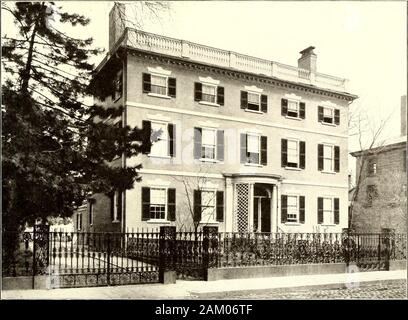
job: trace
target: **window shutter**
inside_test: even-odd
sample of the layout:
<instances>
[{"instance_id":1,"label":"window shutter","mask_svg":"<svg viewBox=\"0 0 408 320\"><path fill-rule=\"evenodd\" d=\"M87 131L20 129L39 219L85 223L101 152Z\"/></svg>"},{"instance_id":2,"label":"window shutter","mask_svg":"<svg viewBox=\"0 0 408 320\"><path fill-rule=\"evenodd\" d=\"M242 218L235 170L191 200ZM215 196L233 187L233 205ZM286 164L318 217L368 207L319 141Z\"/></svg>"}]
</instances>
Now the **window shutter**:
<instances>
[{"instance_id":1,"label":"window shutter","mask_svg":"<svg viewBox=\"0 0 408 320\"><path fill-rule=\"evenodd\" d=\"M287 221L287 196L285 195L281 195L281 223L286 223Z\"/></svg>"},{"instance_id":2,"label":"window shutter","mask_svg":"<svg viewBox=\"0 0 408 320\"><path fill-rule=\"evenodd\" d=\"M143 130L142 139L142 143L145 147L144 152L146 154L150 153L151 149L151 144L152 146L151 139L151 122L146 120L143 120L142 125L142 132Z\"/></svg>"},{"instance_id":3,"label":"window shutter","mask_svg":"<svg viewBox=\"0 0 408 320\"><path fill-rule=\"evenodd\" d=\"M303 196L299 196L299 222L303 224L305 223L305 197Z\"/></svg>"},{"instance_id":4,"label":"window shutter","mask_svg":"<svg viewBox=\"0 0 408 320\"><path fill-rule=\"evenodd\" d=\"M334 117L334 121L336 125L340 125L340 111L339 109L335 109Z\"/></svg>"},{"instance_id":5,"label":"window shutter","mask_svg":"<svg viewBox=\"0 0 408 320\"><path fill-rule=\"evenodd\" d=\"M120 221L121 221L122 209L122 191L117 191L117 220Z\"/></svg>"},{"instance_id":6,"label":"window shutter","mask_svg":"<svg viewBox=\"0 0 408 320\"><path fill-rule=\"evenodd\" d=\"M201 101L202 99L202 84L198 82L195 82L194 87L194 100L197 101Z\"/></svg>"},{"instance_id":7,"label":"window shutter","mask_svg":"<svg viewBox=\"0 0 408 320\"><path fill-rule=\"evenodd\" d=\"M197 222L201 221L201 191L199 190L194 190L194 221Z\"/></svg>"},{"instance_id":8,"label":"window shutter","mask_svg":"<svg viewBox=\"0 0 408 320\"><path fill-rule=\"evenodd\" d=\"M288 107L288 100L286 99L281 99L281 112L282 116L286 116L287 115Z\"/></svg>"},{"instance_id":9,"label":"window shutter","mask_svg":"<svg viewBox=\"0 0 408 320\"><path fill-rule=\"evenodd\" d=\"M216 211L216 219L217 221L222 222L224 221L224 191L217 191L216 194L216 202L217 206Z\"/></svg>"},{"instance_id":10,"label":"window shutter","mask_svg":"<svg viewBox=\"0 0 408 320\"><path fill-rule=\"evenodd\" d=\"M334 146L334 171L336 172L340 172L340 147L338 146Z\"/></svg>"},{"instance_id":11,"label":"window shutter","mask_svg":"<svg viewBox=\"0 0 408 320\"><path fill-rule=\"evenodd\" d=\"M142 221L145 221L150 219L150 188L148 187L142 187Z\"/></svg>"},{"instance_id":12,"label":"window shutter","mask_svg":"<svg viewBox=\"0 0 408 320\"><path fill-rule=\"evenodd\" d=\"M202 140L202 129L200 128L194 128L194 159L199 159L201 158Z\"/></svg>"},{"instance_id":13,"label":"window shutter","mask_svg":"<svg viewBox=\"0 0 408 320\"><path fill-rule=\"evenodd\" d=\"M304 102L300 102L299 105L299 116L301 119L305 119L305 104Z\"/></svg>"},{"instance_id":14,"label":"window shutter","mask_svg":"<svg viewBox=\"0 0 408 320\"><path fill-rule=\"evenodd\" d=\"M267 165L267 137L265 136L261 136L261 153L260 157L261 155L260 161L261 159L261 164L265 166Z\"/></svg>"},{"instance_id":15,"label":"window shutter","mask_svg":"<svg viewBox=\"0 0 408 320\"><path fill-rule=\"evenodd\" d=\"M167 207L167 219L170 221L176 221L176 189L172 188L169 188L167 191L167 202L168 200Z\"/></svg>"},{"instance_id":16,"label":"window shutter","mask_svg":"<svg viewBox=\"0 0 408 320\"><path fill-rule=\"evenodd\" d=\"M322 144L318 144L318 170L321 171L324 169L323 166L323 146Z\"/></svg>"},{"instance_id":17,"label":"window shutter","mask_svg":"<svg viewBox=\"0 0 408 320\"><path fill-rule=\"evenodd\" d=\"M267 104L268 99L267 95L261 95L261 110L263 113L267 113L268 107L268 102Z\"/></svg>"},{"instance_id":18,"label":"window shutter","mask_svg":"<svg viewBox=\"0 0 408 320\"><path fill-rule=\"evenodd\" d=\"M281 165L282 167L286 167L287 165L287 139L281 139Z\"/></svg>"},{"instance_id":19,"label":"window shutter","mask_svg":"<svg viewBox=\"0 0 408 320\"><path fill-rule=\"evenodd\" d=\"M92 225L93 223L93 218L92 214L93 208L93 202L91 201L89 201L89 225Z\"/></svg>"},{"instance_id":20,"label":"window shutter","mask_svg":"<svg viewBox=\"0 0 408 320\"><path fill-rule=\"evenodd\" d=\"M241 91L241 109L246 109L248 105L248 93L245 91Z\"/></svg>"},{"instance_id":21,"label":"window shutter","mask_svg":"<svg viewBox=\"0 0 408 320\"><path fill-rule=\"evenodd\" d=\"M240 136L240 162L242 163L246 163L247 161L247 136L245 133L241 133Z\"/></svg>"},{"instance_id":22,"label":"window shutter","mask_svg":"<svg viewBox=\"0 0 408 320\"><path fill-rule=\"evenodd\" d=\"M217 130L217 160L222 161L224 161L224 131L222 130Z\"/></svg>"},{"instance_id":23,"label":"window shutter","mask_svg":"<svg viewBox=\"0 0 408 320\"><path fill-rule=\"evenodd\" d=\"M334 222L335 224L339 224L339 198L334 198Z\"/></svg>"},{"instance_id":24,"label":"window shutter","mask_svg":"<svg viewBox=\"0 0 408 320\"><path fill-rule=\"evenodd\" d=\"M318 106L318 120L319 122L323 121L323 108L322 106Z\"/></svg>"},{"instance_id":25,"label":"window shutter","mask_svg":"<svg viewBox=\"0 0 408 320\"><path fill-rule=\"evenodd\" d=\"M218 86L217 89L217 103L222 106L224 105L224 87L222 87Z\"/></svg>"},{"instance_id":26,"label":"window shutter","mask_svg":"<svg viewBox=\"0 0 408 320\"><path fill-rule=\"evenodd\" d=\"M323 199L322 197L318 197L318 224L322 224L323 222Z\"/></svg>"},{"instance_id":27,"label":"window shutter","mask_svg":"<svg viewBox=\"0 0 408 320\"><path fill-rule=\"evenodd\" d=\"M176 141L175 136L175 128L176 128L175 124L168 124L168 134L169 138L168 145L169 151L168 153L170 157L174 157L175 155L175 145Z\"/></svg>"},{"instance_id":28,"label":"window shutter","mask_svg":"<svg viewBox=\"0 0 408 320\"><path fill-rule=\"evenodd\" d=\"M304 141L300 141L299 144L300 151L299 156L299 166L301 169L305 169L305 156L306 150L305 143Z\"/></svg>"},{"instance_id":29,"label":"window shutter","mask_svg":"<svg viewBox=\"0 0 408 320\"><path fill-rule=\"evenodd\" d=\"M114 219L114 192L110 192L109 194L110 204L110 211L111 221L115 220Z\"/></svg>"},{"instance_id":30,"label":"window shutter","mask_svg":"<svg viewBox=\"0 0 408 320\"><path fill-rule=\"evenodd\" d=\"M142 80L143 86L143 93L150 93L151 91L151 75L147 73L143 73L143 82Z\"/></svg>"},{"instance_id":31,"label":"window shutter","mask_svg":"<svg viewBox=\"0 0 408 320\"><path fill-rule=\"evenodd\" d=\"M168 95L175 98L176 96L176 78L168 78Z\"/></svg>"}]
</instances>

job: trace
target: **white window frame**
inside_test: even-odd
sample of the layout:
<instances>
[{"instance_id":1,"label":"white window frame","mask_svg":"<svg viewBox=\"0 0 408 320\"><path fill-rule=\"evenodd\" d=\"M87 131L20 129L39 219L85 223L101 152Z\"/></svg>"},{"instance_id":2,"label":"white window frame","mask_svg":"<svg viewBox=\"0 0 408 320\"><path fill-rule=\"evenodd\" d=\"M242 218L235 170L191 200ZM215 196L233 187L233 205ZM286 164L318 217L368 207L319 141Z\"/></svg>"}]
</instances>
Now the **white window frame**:
<instances>
[{"instance_id":1,"label":"white window frame","mask_svg":"<svg viewBox=\"0 0 408 320\"><path fill-rule=\"evenodd\" d=\"M261 108L261 93L259 92L247 91L248 97L247 106L245 110L246 111L251 112L262 113ZM258 97L258 110L254 110L249 108L248 107L250 103L249 100L249 96L250 94L257 95Z\"/></svg>"},{"instance_id":2,"label":"white window frame","mask_svg":"<svg viewBox=\"0 0 408 320\"><path fill-rule=\"evenodd\" d=\"M152 120L148 120L151 122L151 126L153 131L153 124L165 125L165 127L164 134L166 135L166 139L161 140L161 141L165 140L167 142L166 145L166 150L165 154L158 154L152 153L153 149L153 145L148 155L149 157L162 158L171 158L169 154L169 153L168 145L170 137L168 135L168 129L169 123L168 121ZM152 131L151 135L154 132Z\"/></svg>"},{"instance_id":3,"label":"white window frame","mask_svg":"<svg viewBox=\"0 0 408 320\"><path fill-rule=\"evenodd\" d=\"M299 139L291 138L287 138L287 155L288 159L287 163L289 163L289 142L296 142L297 157L295 158L297 159L296 163L296 167L292 166L288 166L288 165L284 168L289 169L299 169L300 161L299 162L300 156L300 141ZM293 163L295 162L290 162Z\"/></svg>"},{"instance_id":4,"label":"white window frame","mask_svg":"<svg viewBox=\"0 0 408 320\"><path fill-rule=\"evenodd\" d=\"M299 223L299 219L300 207L299 195L291 194L287 194L287 220L286 220L288 224L297 224ZM291 222L289 219L289 198L296 198L296 208L295 213L296 211L295 217Z\"/></svg>"},{"instance_id":5,"label":"white window frame","mask_svg":"<svg viewBox=\"0 0 408 320\"><path fill-rule=\"evenodd\" d=\"M150 73L151 79L150 78L151 91L147 94L153 96L170 98L168 94L168 78L170 78L166 75L153 73ZM154 87L152 86L160 87L156 85L153 85L153 77L162 78L165 80L165 87L166 91L165 94L153 92L152 88Z\"/></svg>"},{"instance_id":6,"label":"white window frame","mask_svg":"<svg viewBox=\"0 0 408 320\"><path fill-rule=\"evenodd\" d=\"M246 157L247 161L246 164L249 165L253 165L260 166L261 160L261 134L252 132L247 132L246 135L246 153L247 153ZM251 162L249 162L250 157L248 157L249 136L256 136L258 140L258 161L257 163Z\"/></svg>"},{"instance_id":7,"label":"white window frame","mask_svg":"<svg viewBox=\"0 0 408 320\"><path fill-rule=\"evenodd\" d=\"M119 222L118 215L118 205L117 207L118 202L118 198L120 195L119 191L115 191L114 193L113 200L113 218L112 222L115 223Z\"/></svg>"},{"instance_id":8,"label":"white window frame","mask_svg":"<svg viewBox=\"0 0 408 320\"><path fill-rule=\"evenodd\" d=\"M323 144L323 171L321 172L330 173L335 173L334 169L335 163L334 149L335 145L334 144L324 143ZM326 158L325 147L330 147L331 149L332 158L331 159L331 169L326 168L325 164L325 160L330 158Z\"/></svg>"},{"instance_id":9,"label":"white window frame","mask_svg":"<svg viewBox=\"0 0 408 320\"><path fill-rule=\"evenodd\" d=\"M217 129L215 128L205 127L201 127L201 156L200 160L203 161L217 162ZM203 155L203 149L205 146L203 142L203 135L204 137L203 130L212 131L214 132L214 158L206 158L204 153ZM208 146L210 146L209 144Z\"/></svg>"},{"instance_id":10,"label":"white window frame","mask_svg":"<svg viewBox=\"0 0 408 320\"><path fill-rule=\"evenodd\" d=\"M213 223L217 223L216 219L217 201L216 196L217 198L217 189L209 188L204 188L200 190L201 192L201 219L200 223L205 224ZM210 219L206 221L203 218L203 193L205 192L209 192L213 193L213 199L214 203L213 210L212 219ZM211 207L209 206L204 206L207 207Z\"/></svg>"},{"instance_id":11,"label":"white window frame","mask_svg":"<svg viewBox=\"0 0 408 320\"><path fill-rule=\"evenodd\" d=\"M91 201L89 204L90 208L89 212L91 219L90 226L92 226L94 221L94 203Z\"/></svg>"},{"instance_id":12,"label":"white window frame","mask_svg":"<svg viewBox=\"0 0 408 320\"><path fill-rule=\"evenodd\" d=\"M322 106L323 110L323 118L320 122L327 125L333 125L334 127L335 123L335 107L329 106L322 105L324 106ZM331 110L332 112L332 122L327 122L323 119L325 119L324 114L325 110Z\"/></svg>"},{"instance_id":13,"label":"white window frame","mask_svg":"<svg viewBox=\"0 0 408 320\"><path fill-rule=\"evenodd\" d=\"M77 230L80 231L81 231L83 226L83 222L82 217L83 219L82 212L78 212L77 215Z\"/></svg>"},{"instance_id":14,"label":"white window frame","mask_svg":"<svg viewBox=\"0 0 408 320\"><path fill-rule=\"evenodd\" d=\"M288 102L287 113L286 117L289 118L300 119L300 102L297 100L291 99L287 99ZM295 103L296 105L296 116L290 115L289 114L290 111L289 108L290 103Z\"/></svg>"},{"instance_id":15,"label":"white window frame","mask_svg":"<svg viewBox=\"0 0 408 320\"><path fill-rule=\"evenodd\" d=\"M167 217L168 211L167 213L168 199L168 188L163 186L153 186L149 188L150 195L149 214L149 220L146 221L151 222L162 222L167 221ZM152 195L152 190L164 190L165 195L164 196L165 200L164 209L164 218L152 218L151 215L151 211L152 201L151 203ZM152 204L155 205L159 205L157 204Z\"/></svg>"},{"instance_id":16,"label":"white window frame","mask_svg":"<svg viewBox=\"0 0 408 320\"><path fill-rule=\"evenodd\" d=\"M334 197L330 196L324 196L322 197L323 201L323 220L322 225L329 225L327 226L335 225L334 216ZM325 209L325 200L330 200L331 202L331 211ZM330 220L332 221L326 221L326 212L330 212Z\"/></svg>"}]
</instances>

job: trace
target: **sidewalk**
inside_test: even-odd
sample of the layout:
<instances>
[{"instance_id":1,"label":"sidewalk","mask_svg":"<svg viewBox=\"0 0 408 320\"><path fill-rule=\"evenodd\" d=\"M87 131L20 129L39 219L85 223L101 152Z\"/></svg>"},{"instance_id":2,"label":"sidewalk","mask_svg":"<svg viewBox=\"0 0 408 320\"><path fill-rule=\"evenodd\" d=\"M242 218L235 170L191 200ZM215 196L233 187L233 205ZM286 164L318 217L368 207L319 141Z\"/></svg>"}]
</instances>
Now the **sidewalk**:
<instances>
[{"instance_id":1,"label":"sidewalk","mask_svg":"<svg viewBox=\"0 0 408 320\"><path fill-rule=\"evenodd\" d=\"M302 276L260 278L252 279L221 280L208 282L202 281L183 281L179 280L176 284L165 285L161 284L153 284L122 286L43 290L10 290L2 291L2 299L113 299L210 299L212 295L225 295L225 297L232 293L244 293L262 292L275 289L296 288L342 286L353 288L365 283L405 279L407 278L407 270L398 270L396 271L383 271L341 274L310 275Z\"/></svg>"}]
</instances>

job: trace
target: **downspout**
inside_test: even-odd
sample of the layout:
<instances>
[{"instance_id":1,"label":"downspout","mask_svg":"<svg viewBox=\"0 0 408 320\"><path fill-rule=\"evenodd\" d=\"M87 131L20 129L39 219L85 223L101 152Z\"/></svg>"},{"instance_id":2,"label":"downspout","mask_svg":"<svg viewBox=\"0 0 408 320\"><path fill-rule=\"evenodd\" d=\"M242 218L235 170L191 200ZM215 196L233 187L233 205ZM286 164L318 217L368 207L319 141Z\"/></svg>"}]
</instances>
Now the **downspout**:
<instances>
[{"instance_id":1,"label":"downspout","mask_svg":"<svg viewBox=\"0 0 408 320\"><path fill-rule=\"evenodd\" d=\"M127 98L127 51L125 48L125 56L122 60L123 69L122 76L122 90L123 104L124 106L123 110L122 123L122 127L125 127L127 124L127 104L126 106ZM122 211L123 215L122 220L122 232L127 232L126 227L126 190L124 190L122 194ZM122 154L122 167L126 169L126 159L125 154ZM127 38L127 32L125 38L126 40Z\"/></svg>"}]
</instances>

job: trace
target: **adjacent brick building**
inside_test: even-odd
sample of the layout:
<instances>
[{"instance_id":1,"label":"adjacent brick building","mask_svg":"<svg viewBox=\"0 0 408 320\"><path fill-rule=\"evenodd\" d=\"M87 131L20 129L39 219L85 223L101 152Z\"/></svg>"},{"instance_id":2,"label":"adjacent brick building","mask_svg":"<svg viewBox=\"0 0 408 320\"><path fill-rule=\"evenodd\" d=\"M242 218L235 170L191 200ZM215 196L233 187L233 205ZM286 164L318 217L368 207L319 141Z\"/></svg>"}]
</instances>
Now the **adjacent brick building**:
<instances>
[{"instance_id":1,"label":"adjacent brick building","mask_svg":"<svg viewBox=\"0 0 408 320\"><path fill-rule=\"evenodd\" d=\"M356 165L356 177L360 177L360 182L357 182L353 192L357 192L352 211L351 228L358 232L379 232L383 229L392 229L398 232L406 233L407 229L407 209L406 205L407 193L407 175L406 177L407 163L406 140L407 139L406 124L407 117L406 106L406 96L401 97L401 136L390 140L380 146L371 149L350 153L357 158Z\"/></svg>"},{"instance_id":2,"label":"adjacent brick building","mask_svg":"<svg viewBox=\"0 0 408 320\"><path fill-rule=\"evenodd\" d=\"M160 140L154 143L150 153L127 159L119 159L113 164L125 166L142 163L143 167L140 171L142 178L131 191L117 192L114 196L96 195L88 205L87 217L82 216L82 228L91 231L120 231L136 228L154 228L161 225L192 226L195 220L200 225L215 225L222 231L303 232L323 231L339 232L348 225L348 126L347 117L349 104L357 97L347 92L345 79L319 73L316 69L316 56L312 46L302 51L296 67L123 27L114 8L110 16L110 52L96 70L111 77L118 89L104 103L126 106L121 120L123 125L143 127L146 133L146 139L150 139L151 133L159 133Z\"/></svg>"}]
</instances>

